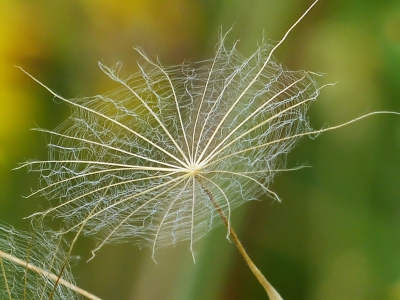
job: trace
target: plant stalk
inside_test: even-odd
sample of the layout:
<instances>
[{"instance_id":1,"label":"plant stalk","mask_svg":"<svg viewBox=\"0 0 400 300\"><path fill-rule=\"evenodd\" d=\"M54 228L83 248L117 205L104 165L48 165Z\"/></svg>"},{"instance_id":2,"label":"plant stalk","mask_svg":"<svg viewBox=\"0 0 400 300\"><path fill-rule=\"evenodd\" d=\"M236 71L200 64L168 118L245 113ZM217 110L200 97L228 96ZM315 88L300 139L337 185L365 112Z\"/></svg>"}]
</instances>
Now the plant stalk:
<instances>
[{"instance_id":1,"label":"plant stalk","mask_svg":"<svg viewBox=\"0 0 400 300\"><path fill-rule=\"evenodd\" d=\"M80 294L88 299L93 300L102 300L102 299L92 294L85 290L84 290L52 273L51 273L31 264L0 250L0 257L11 261L19 265L23 266L32 271L47 277L50 278L56 282L58 281L58 283Z\"/></svg>"},{"instance_id":2,"label":"plant stalk","mask_svg":"<svg viewBox=\"0 0 400 300\"><path fill-rule=\"evenodd\" d=\"M228 220L224 213L218 204L209 190L204 186L203 181L199 176L195 176L200 185L207 195L213 204L217 211L220 216L227 227L232 238L239 252L244 259L249 268L254 275L265 290L270 300L284 300L268 281L251 259L244 248L242 244Z\"/></svg>"},{"instance_id":3,"label":"plant stalk","mask_svg":"<svg viewBox=\"0 0 400 300\"><path fill-rule=\"evenodd\" d=\"M265 277L253 262L245 250L243 246L232 227L233 226L229 226L229 231L232 238L240 253L244 259L246 263L252 272L259 282L264 288L270 300L283 300L283 299L270 283L268 281ZM225 224L227 224L226 220L227 221L225 216L220 215L223 220L224 220Z\"/></svg>"}]
</instances>

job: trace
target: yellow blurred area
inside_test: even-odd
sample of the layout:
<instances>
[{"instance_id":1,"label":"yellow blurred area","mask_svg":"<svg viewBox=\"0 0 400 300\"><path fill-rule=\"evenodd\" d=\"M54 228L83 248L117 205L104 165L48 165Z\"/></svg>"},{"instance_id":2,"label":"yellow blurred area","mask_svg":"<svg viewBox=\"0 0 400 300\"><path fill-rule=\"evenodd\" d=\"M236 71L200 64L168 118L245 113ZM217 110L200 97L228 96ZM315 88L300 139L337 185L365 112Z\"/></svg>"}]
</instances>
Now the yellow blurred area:
<instances>
[{"instance_id":1,"label":"yellow blurred area","mask_svg":"<svg viewBox=\"0 0 400 300\"><path fill-rule=\"evenodd\" d=\"M39 40L35 38L35 24L33 16L27 11L25 6L16 1L1 1L0 8L3 12L0 19L0 89L1 93L0 100L0 164L1 168L10 166L11 162L8 160L16 157L15 153L18 148L17 143L25 133L27 129L31 126L36 107L34 103L35 96L30 94L28 88L23 85L24 80L21 80L25 75L15 66L24 62L28 62L42 55L42 46Z\"/></svg>"},{"instance_id":2,"label":"yellow blurred area","mask_svg":"<svg viewBox=\"0 0 400 300\"><path fill-rule=\"evenodd\" d=\"M178 63L182 62L182 54L186 55L191 52L195 52L198 37L201 32L204 19L202 8L199 2L195 1L176 0L168 1L120 1L81 1L80 3L87 18L86 23L92 29L89 38L93 47L98 47L106 49L114 55L120 53L119 59L129 64L129 60L134 61L135 54L132 47L141 46L152 55L159 55L165 59ZM126 57L122 53L128 53Z\"/></svg>"},{"instance_id":3,"label":"yellow blurred area","mask_svg":"<svg viewBox=\"0 0 400 300\"><path fill-rule=\"evenodd\" d=\"M400 299L400 278L398 281L391 285L388 289L389 290L388 295L388 300L396 300Z\"/></svg>"},{"instance_id":4,"label":"yellow blurred area","mask_svg":"<svg viewBox=\"0 0 400 300\"><path fill-rule=\"evenodd\" d=\"M146 31L157 30L160 36L170 43L165 46L173 46L182 42L182 39L177 38L191 35L190 28L200 24L199 19L195 18L192 19L193 23L189 26L185 23L187 17L201 14L201 6L196 2L191 2L182 0L164 1L153 0L147 1L132 1L128 2L121 0L115 1L82 1L81 3L84 7L90 20L89 22L95 24L98 30L112 31L116 30L117 32L126 28L135 28L139 31L146 30L140 34L146 35ZM177 33L170 37L171 32Z\"/></svg>"}]
</instances>

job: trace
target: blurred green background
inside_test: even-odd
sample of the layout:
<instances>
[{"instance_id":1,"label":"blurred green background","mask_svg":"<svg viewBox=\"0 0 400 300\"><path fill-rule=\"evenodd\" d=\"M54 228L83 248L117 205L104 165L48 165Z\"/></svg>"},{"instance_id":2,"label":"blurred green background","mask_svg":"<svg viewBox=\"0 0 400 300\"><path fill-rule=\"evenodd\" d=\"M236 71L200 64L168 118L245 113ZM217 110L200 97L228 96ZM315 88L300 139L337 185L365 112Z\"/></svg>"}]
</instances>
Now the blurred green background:
<instances>
[{"instance_id":1,"label":"blurred green background","mask_svg":"<svg viewBox=\"0 0 400 300\"><path fill-rule=\"evenodd\" d=\"M37 178L23 170L11 171L18 163L30 158L44 159L46 155L45 137L28 129L37 126L53 129L70 114L69 107L52 100L51 96L14 66L19 65L64 97L88 96L105 92L114 86L97 67L97 60L109 65L122 61L126 73L136 71L137 55L131 46L142 46L147 54L158 57L164 65L178 64L185 60L195 61L212 57L219 29L235 28L228 38L230 43L240 38L239 50L247 55L253 52L262 37L277 41L312 2L296 0L204 1L199 0L133 1L54 0L32 1L0 0L0 218L18 228L27 228L28 221L21 219L47 203L38 198L24 199L20 196L37 187ZM336 131L325 133L314 140L305 138L289 156L288 167L306 164L313 167L293 172L286 172L275 178L272 188L284 201L278 204L267 198L242 206L234 212L233 225L250 255L266 276L286 300L400 299L400 116L381 115L372 117ZM318 101L312 105L309 116L314 128L338 124L373 110L391 110L400 112L400 1L376 0L367 1L321 0L292 33L276 53L276 57L286 68L311 70L326 73L320 83L337 82L335 86L324 89ZM140 250L131 244L105 246L93 261L86 263L95 242L83 239L79 243L75 252L82 256L82 262L74 269L78 284L105 299L219 299L266 299L265 294L240 257L234 245L225 239L226 229L220 227L194 246L197 253L195 265L186 244L164 249L157 255L157 265L152 260L149 248Z\"/></svg>"}]
</instances>

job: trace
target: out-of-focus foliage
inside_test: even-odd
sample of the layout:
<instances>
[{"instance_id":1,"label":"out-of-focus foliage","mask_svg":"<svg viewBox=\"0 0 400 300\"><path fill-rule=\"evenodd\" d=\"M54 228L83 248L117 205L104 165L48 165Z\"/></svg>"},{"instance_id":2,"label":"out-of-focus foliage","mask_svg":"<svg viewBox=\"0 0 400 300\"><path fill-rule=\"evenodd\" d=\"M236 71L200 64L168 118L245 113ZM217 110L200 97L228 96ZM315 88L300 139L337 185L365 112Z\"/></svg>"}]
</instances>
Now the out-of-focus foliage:
<instances>
[{"instance_id":1,"label":"out-of-focus foliage","mask_svg":"<svg viewBox=\"0 0 400 300\"><path fill-rule=\"evenodd\" d=\"M263 33L267 39L278 40L310 3L306 1L165 1L118 1L12 1L0 0L0 217L18 227L21 218L33 212L37 203L47 205L40 199L22 199L38 179L10 169L26 158L45 158L44 137L28 130L35 125L53 129L69 114L67 106L57 104L39 87L13 66L18 64L64 97L103 93L113 88L97 67L97 60L109 65L122 60L126 73L134 72L137 57L131 46L142 46L149 55L158 55L163 65L177 64L185 60L195 61L212 56L220 26L227 29L233 25L232 42L240 38L239 50L247 54L253 52ZM393 116L375 116L340 130L323 134L315 140L304 140L289 157L289 167L307 163L313 168L283 174L277 178L274 187L283 202L271 204L271 199L250 203L235 212L232 221L250 255L285 299L386 299L391 300L400 299L400 120ZM318 101L311 106L310 120L315 129L326 124L334 125L373 110L400 110L400 4L396 1L340 1L326 0L320 2L292 33L276 54L277 60L290 70L303 69L327 73L322 82L337 82L336 86L325 89ZM161 250L155 265L148 250L139 251L133 246L108 246L100 251L97 258L76 271L78 284L106 299L259 299L265 296L232 245L225 240L225 229L221 227L205 238L197 248L197 263L193 265L190 252L183 246ZM93 246L92 242L83 240L76 250L85 257Z\"/></svg>"}]
</instances>

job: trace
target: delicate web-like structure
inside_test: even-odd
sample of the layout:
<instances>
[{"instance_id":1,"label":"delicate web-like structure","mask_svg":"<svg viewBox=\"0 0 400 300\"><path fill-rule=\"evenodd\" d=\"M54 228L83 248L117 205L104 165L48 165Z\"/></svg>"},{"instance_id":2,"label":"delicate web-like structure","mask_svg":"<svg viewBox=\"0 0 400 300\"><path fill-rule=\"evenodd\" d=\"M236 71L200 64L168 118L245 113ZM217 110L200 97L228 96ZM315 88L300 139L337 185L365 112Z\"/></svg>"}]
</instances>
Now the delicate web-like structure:
<instances>
[{"instance_id":1,"label":"delicate web-like structure","mask_svg":"<svg viewBox=\"0 0 400 300\"><path fill-rule=\"evenodd\" d=\"M19 299L47 299L62 300L81 299L81 297L71 289L66 287L60 283L56 284L57 277L62 273L61 279L71 284L75 283L69 267L67 256L64 247L68 245L61 237L54 232L42 227L36 228L34 233L22 232L2 223L0 223L0 299L16 300Z\"/></svg>"},{"instance_id":2,"label":"delicate web-like structure","mask_svg":"<svg viewBox=\"0 0 400 300\"><path fill-rule=\"evenodd\" d=\"M77 231L82 225L84 234L97 237L100 242L97 249L107 242L135 241L140 246L150 246L154 252L160 247L187 240L193 253L193 244L210 230L221 218L221 213L229 220L232 210L247 201L256 199L263 191L277 200L277 196L268 188L276 173L285 169L286 156L302 135L311 131L306 116L309 105L320 93L314 79L315 74L303 71L287 71L271 59L274 49L264 42L250 57L244 57L233 47L228 49L224 44L225 36L221 36L214 59L165 68L157 61L152 61L138 49L142 59L138 64L140 72L127 77L120 75L120 64L111 69L100 63L100 69L120 86L109 94L69 100L56 94L46 87L56 97L69 104L73 111L72 116L54 131L37 129L50 135L48 161L30 161L23 165L41 174L40 188L32 194L42 194L52 201L52 208L35 215L60 217L69 231Z\"/></svg>"}]
</instances>

